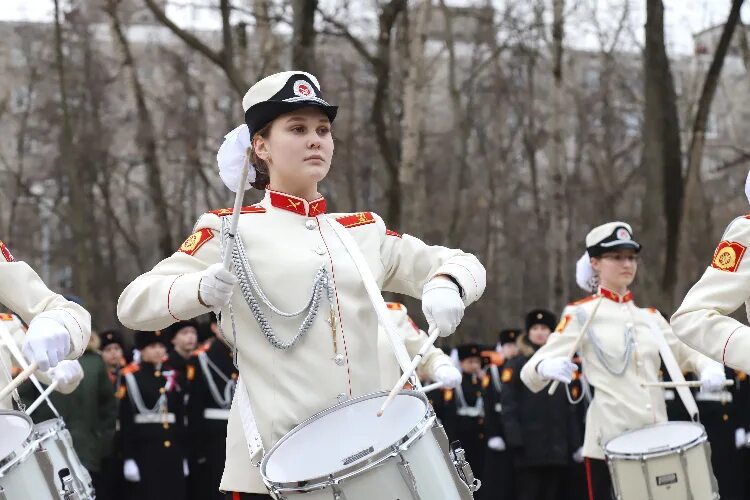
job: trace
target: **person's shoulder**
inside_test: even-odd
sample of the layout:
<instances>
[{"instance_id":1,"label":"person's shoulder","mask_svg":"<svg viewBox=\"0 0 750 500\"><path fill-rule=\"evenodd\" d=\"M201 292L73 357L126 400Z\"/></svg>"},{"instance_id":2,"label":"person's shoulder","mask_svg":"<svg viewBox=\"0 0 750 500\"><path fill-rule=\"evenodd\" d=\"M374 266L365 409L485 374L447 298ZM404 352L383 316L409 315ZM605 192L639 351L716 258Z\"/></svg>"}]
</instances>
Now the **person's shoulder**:
<instances>
[{"instance_id":1,"label":"person's shoulder","mask_svg":"<svg viewBox=\"0 0 750 500\"><path fill-rule=\"evenodd\" d=\"M228 208L221 208L208 211L201 215L194 226L194 231L197 231L201 229L210 229L216 231L220 230L221 224L221 218L231 216L234 214L234 210L233 206ZM266 208L259 204L254 204L241 207L240 212L241 215L258 214L264 214L267 212Z\"/></svg>"},{"instance_id":2,"label":"person's shoulder","mask_svg":"<svg viewBox=\"0 0 750 500\"><path fill-rule=\"evenodd\" d=\"M373 231L386 236L401 238L401 234L387 228L385 223L381 216L374 212L368 211L366 212L341 213L331 214L334 219L344 227L351 230L362 231Z\"/></svg>"}]
</instances>

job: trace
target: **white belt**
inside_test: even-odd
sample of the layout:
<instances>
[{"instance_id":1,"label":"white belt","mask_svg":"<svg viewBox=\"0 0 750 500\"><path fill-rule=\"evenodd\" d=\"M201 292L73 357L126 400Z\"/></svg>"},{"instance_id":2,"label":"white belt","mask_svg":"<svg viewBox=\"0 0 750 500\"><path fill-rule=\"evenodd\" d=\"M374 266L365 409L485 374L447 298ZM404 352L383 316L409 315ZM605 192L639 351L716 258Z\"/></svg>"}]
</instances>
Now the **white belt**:
<instances>
[{"instance_id":1,"label":"white belt","mask_svg":"<svg viewBox=\"0 0 750 500\"><path fill-rule=\"evenodd\" d=\"M228 420L230 412L230 409L212 408L206 408L203 414L204 418L208 420Z\"/></svg>"},{"instance_id":2,"label":"white belt","mask_svg":"<svg viewBox=\"0 0 750 500\"><path fill-rule=\"evenodd\" d=\"M694 398L698 401L705 401L727 403L731 403L733 400L733 394L727 391L723 391L721 392L698 392Z\"/></svg>"},{"instance_id":3,"label":"white belt","mask_svg":"<svg viewBox=\"0 0 750 500\"><path fill-rule=\"evenodd\" d=\"M173 424L177 421L174 413L155 413L153 414L136 414L134 417L134 422L137 424L165 424L163 423Z\"/></svg>"}]
</instances>

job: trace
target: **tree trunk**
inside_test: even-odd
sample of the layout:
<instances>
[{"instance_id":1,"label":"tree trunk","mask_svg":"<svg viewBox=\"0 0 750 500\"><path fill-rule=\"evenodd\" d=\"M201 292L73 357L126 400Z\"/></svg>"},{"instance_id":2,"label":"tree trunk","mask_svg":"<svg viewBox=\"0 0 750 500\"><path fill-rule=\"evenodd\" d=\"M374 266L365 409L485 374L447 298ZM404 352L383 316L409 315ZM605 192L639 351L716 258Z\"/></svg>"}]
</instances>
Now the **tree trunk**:
<instances>
[{"instance_id":1,"label":"tree trunk","mask_svg":"<svg viewBox=\"0 0 750 500\"><path fill-rule=\"evenodd\" d=\"M404 83L401 155L401 166L399 172L400 192L409 194L404 203L404 216L400 230L414 234L425 229L423 225L427 200L426 184L424 176L424 163L422 159L422 136L424 112L425 60L425 50L426 30L430 15L431 0L422 0L415 9L415 22L409 29L409 42L408 73Z\"/></svg>"},{"instance_id":2,"label":"tree trunk","mask_svg":"<svg viewBox=\"0 0 750 500\"><path fill-rule=\"evenodd\" d=\"M91 292L91 268L90 249L93 242L89 240L89 234L87 228L91 211L86 197L85 174L79 167L79 163L75 157L74 140L74 134L71 118L63 50L63 38L59 0L54 0L55 29L55 60L60 98L60 108L62 112L62 122L61 133L59 138L62 169L65 177L68 196L68 221L73 243L71 247L72 273L72 283L73 289L85 302L92 303L94 298Z\"/></svg>"},{"instance_id":3,"label":"tree trunk","mask_svg":"<svg viewBox=\"0 0 750 500\"><path fill-rule=\"evenodd\" d=\"M671 306L671 301L664 287L670 280L666 266L670 265L669 259L676 254L680 207L683 198L680 134L674 83L664 42L664 8L661 0L647 0L646 41L644 56L644 74L645 94L643 139L644 147L642 162L646 187L642 211L642 240L645 251L641 275L645 283L647 299L658 308L665 309ZM664 237L666 224L666 240Z\"/></svg>"},{"instance_id":4,"label":"tree trunk","mask_svg":"<svg viewBox=\"0 0 750 500\"><path fill-rule=\"evenodd\" d=\"M270 16L270 9L269 0L254 0L253 5L254 15L256 22L256 34L260 48L261 60L259 71L260 76L266 76L278 72L282 69L279 64L280 60L277 47L277 40L273 32Z\"/></svg>"},{"instance_id":5,"label":"tree trunk","mask_svg":"<svg viewBox=\"0 0 750 500\"><path fill-rule=\"evenodd\" d=\"M316 65L315 56L315 41L316 33L314 25L315 15L317 8L318 0L293 0L293 24L292 47L292 69L306 71L315 74Z\"/></svg>"},{"instance_id":6,"label":"tree trunk","mask_svg":"<svg viewBox=\"0 0 750 500\"><path fill-rule=\"evenodd\" d=\"M136 142L142 153L147 176L148 188L148 195L154 210L154 219L156 226L160 228L159 243L159 249L163 258L172 254L176 249L171 234L171 223L161 176L161 171L157 143L157 136L152 117L146 101L145 95L130 48L129 42L125 36L117 12L117 0L109 0L107 11L110 18L112 29L123 56L123 64L128 71L131 87L135 97L138 123L136 134Z\"/></svg>"}]
</instances>

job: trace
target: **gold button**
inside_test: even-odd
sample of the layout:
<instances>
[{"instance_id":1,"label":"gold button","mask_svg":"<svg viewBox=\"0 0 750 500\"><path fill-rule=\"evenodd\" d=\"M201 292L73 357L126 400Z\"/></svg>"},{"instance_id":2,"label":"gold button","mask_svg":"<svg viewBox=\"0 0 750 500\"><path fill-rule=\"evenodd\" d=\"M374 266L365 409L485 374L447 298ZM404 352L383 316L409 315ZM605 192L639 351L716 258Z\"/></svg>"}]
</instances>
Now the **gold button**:
<instances>
[{"instance_id":1,"label":"gold button","mask_svg":"<svg viewBox=\"0 0 750 500\"><path fill-rule=\"evenodd\" d=\"M169 425L168 423L164 423L163 426L164 429L169 429Z\"/></svg>"},{"instance_id":2,"label":"gold button","mask_svg":"<svg viewBox=\"0 0 750 500\"><path fill-rule=\"evenodd\" d=\"M724 414L722 418L724 419L722 420L726 422L727 420L728 422L729 416L727 414Z\"/></svg>"},{"instance_id":3,"label":"gold button","mask_svg":"<svg viewBox=\"0 0 750 500\"><path fill-rule=\"evenodd\" d=\"M154 372L154 376L156 377L160 377L161 376L161 372L157 370L157 371Z\"/></svg>"},{"instance_id":4,"label":"gold button","mask_svg":"<svg viewBox=\"0 0 750 500\"><path fill-rule=\"evenodd\" d=\"M163 394L165 393L165 388L163 387L162 386L159 390L160 393Z\"/></svg>"},{"instance_id":5,"label":"gold button","mask_svg":"<svg viewBox=\"0 0 750 500\"><path fill-rule=\"evenodd\" d=\"M232 380L237 380L238 376L238 373L234 372L231 375Z\"/></svg>"},{"instance_id":6,"label":"gold button","mask_svg":"<svg viewBox=\"0 0 750 500\"><path fill-rule=\"evenodd\" d=\"M171 441L167 440L168 441L164 441L164 447L167 448L171 447Z\"/></svg>"}]
</instances>

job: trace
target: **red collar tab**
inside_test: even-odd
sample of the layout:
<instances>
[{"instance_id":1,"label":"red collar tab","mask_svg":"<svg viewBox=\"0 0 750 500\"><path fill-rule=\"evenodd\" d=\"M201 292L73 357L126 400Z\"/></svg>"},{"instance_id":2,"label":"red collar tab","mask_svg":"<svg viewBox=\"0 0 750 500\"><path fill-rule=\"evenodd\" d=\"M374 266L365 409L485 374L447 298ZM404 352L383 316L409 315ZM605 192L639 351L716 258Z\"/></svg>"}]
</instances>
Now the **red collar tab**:
<instances>
[{"instance_id":1,"label":"red collar tab","mask_svg":"<svg viewBox=\"0 0 750 500\"><path fill-rule=\"evenodd\" d=\"M608 299L613 301L617 303L625 303L633 300L633 296L632 292L628 291L623 295L621 296L615 292L614 292L603 287L599 287L599 294Z\"/></svg>"},{"instance_id":2,"label":"red collar tab","mask_svg":"<svg viewBox=\"0 0 750 500\"><path fill-rule=\"evenodd\" d=\"M270 199L270 202L273 207L289 211L300 215L312 217L325 214L326 212L326 200L322 197L309 202L305 199L268 189L267 191Z\"/></svg>"}]
</instances>

